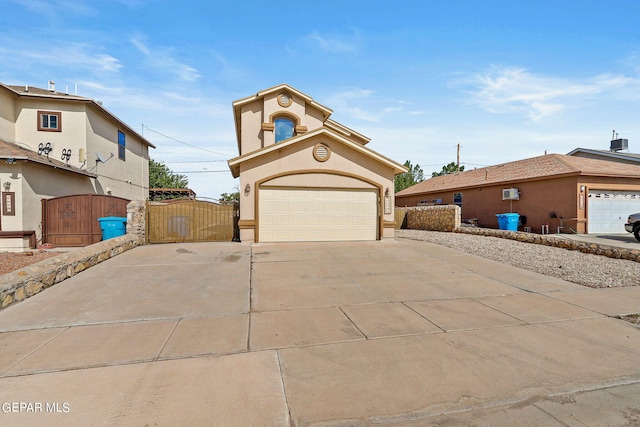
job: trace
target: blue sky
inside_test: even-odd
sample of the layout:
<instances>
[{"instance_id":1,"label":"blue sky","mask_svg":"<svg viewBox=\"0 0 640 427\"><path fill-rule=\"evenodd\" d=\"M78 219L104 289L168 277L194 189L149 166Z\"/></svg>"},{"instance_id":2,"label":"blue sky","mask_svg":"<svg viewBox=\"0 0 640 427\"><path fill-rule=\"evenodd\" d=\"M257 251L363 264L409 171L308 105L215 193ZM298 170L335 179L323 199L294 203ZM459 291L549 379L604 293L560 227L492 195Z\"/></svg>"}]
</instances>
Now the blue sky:
<instances>
[{"instance_id":1,"label":"blue sky","mask_svg":"<svg viewBox=\"0 0 640 427\"><path fill-rule=\"evenodd\" d=\"M286 82L333 110L333 119L371 138L369 147L401 163L407 160L420 164L427 176L456 158L456 145L461 144L461 162L467 169L551 153L565 154L576 147L608 149L613 130L629 141L630 151L640 153L640 1L617 1L404 1L336 1L310 2L288 1L178 2L131 0L4 0L0 14L0 83L44 87L53 79L58 90L78 88L78 94L103 101L105 107L142 134L157 146L151 157L186 175L198 196L215 198L239 184L231 176L225 161L237 155L231 102L270 87Z\"/></svg>"}]
</instances>

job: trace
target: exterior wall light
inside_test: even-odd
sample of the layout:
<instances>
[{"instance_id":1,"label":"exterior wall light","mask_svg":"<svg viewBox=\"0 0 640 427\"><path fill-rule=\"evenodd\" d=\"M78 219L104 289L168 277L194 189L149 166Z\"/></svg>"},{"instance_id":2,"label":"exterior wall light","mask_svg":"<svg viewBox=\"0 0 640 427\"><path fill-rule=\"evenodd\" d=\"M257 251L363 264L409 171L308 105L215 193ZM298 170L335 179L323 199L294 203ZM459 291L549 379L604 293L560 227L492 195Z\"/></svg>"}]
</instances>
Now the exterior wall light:
<instances>
[{"instance_id":1,"label":"exterior wall light","mask_svg":"<svg viewBox=\"0 0 640 427\"><path fill-rule=\"evenodd\" d=\"M11 182L7 181L3 184L4 190L5 192L9 192L10 190Z\"/></svg>"},{"instance_id":2,"label":"exterior wall light","mask_svg":"<svg viewBox=\"0 0 640 427\"><path fill-rule=\"evenodd\" d=\"M245 196L249 195L251 188L250 184L247 183L245 187L244 192Z\"/></svg>"},{"instance_id":3,"label":"exterior wall light","mask_svg":"<svg viewBox=\"0 0 640 427\"><path fill-rule=\"evenodd\" d=\"M392 213L391 202L390 191L388 187L385 189L384 204L384 214L390 214Z\"/></svg>"},{"instance_id":4,"label":"exterior wall light","mask_svg":"<svg viewBox=\"0 0 640 427\"><path fill-rule=\"evenodd\" d=\"M580 188L580 192L584 192L586 188L586 187L585 185L581 185Z\"/></svg>"}]
</instances>

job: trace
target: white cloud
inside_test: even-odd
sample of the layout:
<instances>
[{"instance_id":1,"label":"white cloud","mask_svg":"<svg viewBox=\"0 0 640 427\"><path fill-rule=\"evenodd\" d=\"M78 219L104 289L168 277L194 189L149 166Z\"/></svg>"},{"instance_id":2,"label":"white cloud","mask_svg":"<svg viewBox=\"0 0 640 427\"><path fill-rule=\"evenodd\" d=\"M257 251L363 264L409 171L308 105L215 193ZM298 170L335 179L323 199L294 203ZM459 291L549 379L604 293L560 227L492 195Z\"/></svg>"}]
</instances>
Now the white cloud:
<instances>
[{"instance_id":1,"label":"white cloud","mask_svg":"<svg viewBox=\"0 0 640 427\"><path fill-rule=\"evenodd\" d=\"M88 44L64 43L59 42L56 46L39 49L34 45L30 45L25 48L4 49L0 50L0 62L6 63L10 61L20 63L25 63L34 62L38 64L45 64L50 67L55 66L61 67L67 70L72 69L82 70L85 72L104 72L117 73L123 66L118 59L110 55L102 53L96 53L97 48Z\"/></svg>"},{"instance_id":2,"label":"white cloud","mask_svg":"<svg viewBox=\"0 0 640 427\"><path fill-rule=\"evenodd\" d=\"M329 53L355 53L359 50L360 40L357 32L352 35L342 37L321 35L317 32L313 32L307 36L313 43L323 51Z\"/></svg>"},{"instance_id":3,"label":"white cloud","mask_svg":"<svg viewBox=\"0 0 640 427\"><path fill-rule=\"evenodd\" d=\"M96 57L94 62L98 67L100 70L116 72L123 67L119 60L109 55L101 54Z\"/></svg>"},{"instance_id":4,"label":"white cloud","mask_svg":"<svg viewBox=\"0 0 640 427\"><path fill-rule=\"evenodd\" d=\"M470 86L473 101L487 111L495 113L524 112L531 121L539 121L544 118L554 115L585 100L622 87L639 84L637 80L619 75L602 74L594 77L574 80L534 74L521 67L502 67L494 66L489 71L459 78L452 81L451 85L455 87L462 86Z\"/></svg>"},{"instance_id":5,"label":"white cloud","mask_svg":"<svg viewBox=\"0 0 640 427\"><path fill-rule=\"evenodd\" d=\"M140 41L136 39L131 39L132 44L142 53L146 55L148 55L150 54L150 50L147 48L145 44Z\"/></svg>"},{"instance_id":6,"label":"white cloud","mask_svg":"<svg viewBox=\"0 0 640 427\"><path fill-rule=\"evenodd\" d=\"M130 41L140 52L144 54L149 65L155 69L162 71L167 71L175 75L181 80L192 83L197 81L201 76L196 68L194 68L175 59L173 55L173 49L168 48L150 49L149 47L139 40L134 38Z\"/></svg>"},{"instance_id":7,"label":"white cloud","mask_svg":"<svg viewBox=\"0 0 640 427\"><path fill-rule=\"evenodd\" d=\"M326 103L337 113L341 115L345 115L353 119L368 122L380 122L391 115L405 112L405 106L411 105L403 100L390 99L379 95L373 90L354 87L336 89L328 98Z\"/></svg>"},{"instance_id":8,"label":"white cloud","mask_svg":"<svg viewBox=\"0 0 640 427\"><path fill-rule=\"evenodd\" d=\"M69 15L90 16L94 15L98 12L93 8L94 2L83 2L75 0L11 0L15 3L24 6L29 12L41 15L47 18L54 18L63 14Z\"/></svg>"}]
</instances>

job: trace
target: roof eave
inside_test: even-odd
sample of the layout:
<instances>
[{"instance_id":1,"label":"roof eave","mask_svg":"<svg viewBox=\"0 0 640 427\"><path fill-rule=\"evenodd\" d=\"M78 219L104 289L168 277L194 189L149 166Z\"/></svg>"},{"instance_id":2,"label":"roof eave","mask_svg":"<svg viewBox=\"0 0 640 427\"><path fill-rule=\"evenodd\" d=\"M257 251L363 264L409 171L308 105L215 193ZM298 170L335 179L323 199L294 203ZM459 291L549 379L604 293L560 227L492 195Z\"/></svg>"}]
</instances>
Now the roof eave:
<instances>
[{"instance_id":1,"label":"roof eave","mask_svg":"<svg viewBox=\"0 0 640 427\"><path fill-rule=\"evenodd\" d=\"M483 183L476 183L468 185L461 185L430 189L402 194L402 191L395 194L399 197L414 196L424 194L448 191L456 191L468 189L475 189L489 186L502 185L508 186L518 183L539 181L551 178L562 178L570 176L575 176L586 175L578 171L572 171L570 172L540 176L515 179L500 181L494 181ZM604 174L593 174L597 176L608 176ZM440 177L429 178L432 179L437 179Z\"/></svg>"},{"instance_id":2,"label":"roof eave","mask_svg":"<svg viewBox=\"0 0 640 427\"><path fill-rule=\"evenodd\" d=\"M68 166L56 164L49 161L41 160L30 158L23 156L8 156L10 157L2 156L3 159L11 158L16 161L27 162L38 164L60 170L84 176L95 179L99 176L95 173L75 168Z\"/></svg>"},{"instance_id":3,"label":"roof eave","mask_svg":"<svg viewBox=\"0 0 640 427\"><path fill-rule=\"evenodd\" d=\"M101 105L94 99L73 95L64 94L64 96L56 93L46 94L39 93L19 92L8 86L0 82L0 86L10 91L20 97L30 98L53 99L70 102L78 102L92 105L98 109L103 113L110 117L129 132L135 134L143 143L152 148L156 148L156 146L149 141Z\"/></svg>"},{"instance_id":4,"label":"roof eave","mask_svg":"<svg viewBox=\"0 0 640 427\"><path fill-rule=\"evenodd\" d=\"M316 130L290 139L279 143L268 146L234 158L229 160L228 164L235 178L239 177L239 165L244 162L249 160L266 154L272 151L280 149L298 143L298 142L324 133L341 142L366 155L390 166L393 170L395 175L405 173L409 170L404 166L370 149L352 141L326 128L320 128Z\"/></svg>"},{"instance_id":5,"label":"roof eave","mask_svg":"<svg viewBox=\"0 0 640 427\"><path fill-rule=\"evenodd\" d=\"M600 156L628 160L640 162L640 158L632 153L622 153L610 151L589 149L581 148L577 148L566 154L569 156L572 156L577 153L585 153Z\"/></svg>"}]
</instances>

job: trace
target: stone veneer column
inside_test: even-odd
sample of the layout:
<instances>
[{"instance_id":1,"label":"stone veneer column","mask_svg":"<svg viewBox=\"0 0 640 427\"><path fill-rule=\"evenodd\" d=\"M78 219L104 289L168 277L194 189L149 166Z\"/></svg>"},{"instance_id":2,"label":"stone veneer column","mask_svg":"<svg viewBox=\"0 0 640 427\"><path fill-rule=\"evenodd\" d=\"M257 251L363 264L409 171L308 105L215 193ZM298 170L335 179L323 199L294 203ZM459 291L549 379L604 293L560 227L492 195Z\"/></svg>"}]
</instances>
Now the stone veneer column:
<instances>
[{"instance_id":1,"label":"stone veneer column","mask_svg":"<svg viewBox=\"0 0 640 427\"><path fill-rule=\"evenodd\" d=\"M146 241L146 201L142 200L133 200L127 204L127 215L126 234L130 234L137 235L139 240L139 244L144 244Z\"/></svg>"}]
</instances>

